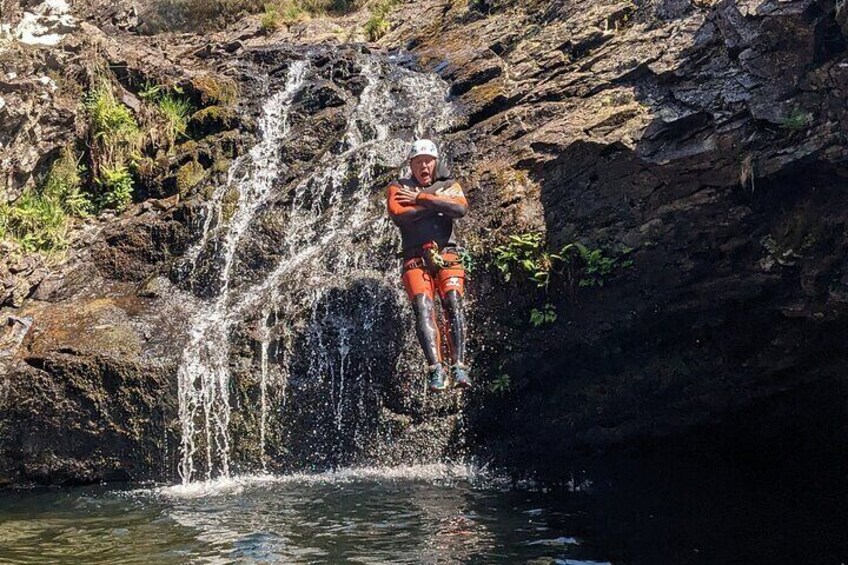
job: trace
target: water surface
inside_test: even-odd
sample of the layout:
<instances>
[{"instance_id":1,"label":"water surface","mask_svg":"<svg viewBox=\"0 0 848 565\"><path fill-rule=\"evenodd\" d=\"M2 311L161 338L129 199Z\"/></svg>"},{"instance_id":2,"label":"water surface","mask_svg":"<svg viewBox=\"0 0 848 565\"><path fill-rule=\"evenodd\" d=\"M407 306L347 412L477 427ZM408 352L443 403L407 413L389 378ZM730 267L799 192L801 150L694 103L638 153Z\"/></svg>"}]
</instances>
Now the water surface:
<instances>
[{"instance_id":1,"label":"water surface","mask_svg":"<svg viewBox=\"0 0 848 565\"><path fill-rule=\"evenodd\" d=\"M437 465L384 469L358 469L311 475L302 474L285 477L260 476L171 487L144 489L94 487L66 490L23 490L0 494L0 562L7 563L364 563L511 563L533 561L579 564L604 563L602 552L587 547L560 526L564 513L546 505L544 493L509 490L486 482L467 467Z\"/></svg>"},{"instance_id":2,"label":"water surface","mask_svg":"<svg viewBox=\"0 0 848 565\"><path fill-rule=\"evenodd\" d=\"M102 486L82 488L0 491L0 564L170 564L347 563L370 564L409 563L499 563L579 565L790 564L842 565L848 562L848 483L841 468L831 467L795 472L789 465L761 474L733 463L725 466L716 461L691 463L671 458L640 463L629 459L578 473L566 487L553 491L493 479L473 467L446 465L350 469L324 473L283 476L256 476L154 488Z\"/></svg>"}]
</instances>

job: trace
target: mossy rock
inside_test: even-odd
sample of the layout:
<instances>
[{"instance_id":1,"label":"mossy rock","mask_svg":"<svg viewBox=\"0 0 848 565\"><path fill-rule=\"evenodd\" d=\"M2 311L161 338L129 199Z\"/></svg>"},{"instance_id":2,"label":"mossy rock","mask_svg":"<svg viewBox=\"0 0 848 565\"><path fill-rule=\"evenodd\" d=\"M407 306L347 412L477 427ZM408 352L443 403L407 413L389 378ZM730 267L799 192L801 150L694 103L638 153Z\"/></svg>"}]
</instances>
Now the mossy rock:
<instances>
[{"instance_id":1,"label":"mossy rock","mask_svg":"<svg viewBox=\"0 0 848 565\"><path fill-rule=\"evenodd\" d=\"M200 183L204 178L206 174L206 170L197 161L193 160L181 166L177 172L176 179L177 190L181 196L187 196L188 192Z\"/></svg>"},{"instance_id":2,"label":"mossy rock","mask_svg":"<svg viewBox=\"0 0 848 565\"><path fill-rule=\"evenodd\" d=\"M232 186L225 194L221 203L221 214L223 222L229 222L237 210L240 193L236 186Z\"/></svg>"},{"instance_id":3,"label":"mossy rock","mask_svg":"<svg viewBox=\"0 0 848 565\"><path fill-rule=\"evenodd\" d=\"M215 143L220 149L220 153L230 159L234 159L242 153L245 145L245 139L243 134L237 130L229 130L216 137Z\"/></svg>"},{"instance_id":4,"label":"mossy rock","mask_svg":"<svg viewBox=\"0 0 848 565\"><path fill-rule=\"evenodd\" d=\"M224 174L228 173L230 168L232 165L232 160L224 156L219 153L215 157L213 162L212 171L213 173Z\"/></svg>"},{"instance_id":5,"label":"mossy rock","mask_svg":"<svg viewBox=\"0 0 848 565\"><path fill-rule=\"evenodd\" d=\"M192 133L196 136L204 136L225 130L231 129L237 125L238 119L236 111L231 107L217 105L213 105L202 109L194 113L189 120L189 126Z\"/></svg>"},{"instance_id":6,"label":"mossy rock","mask_svg":"<svg viewBox=\"0 0 848 565\"><path fill-rule=\"evenodd\" d=\"M204 74L191 79L191 84L198 93L203 106L210 105L234 106L238 100L239 94L238 84L229 79L217 77L208 74Z\"/></svg>"},{"instance_id":7,"label":"mossy rock","mask_svg":"<svg viewBox=\"0 0 848 565\"><path fill-rule=\"evenodd\" d=\"M189 155L194 156L197 154L199 146L198 142L194 140L188 140L184 142L179 144L175 147L172 154L178 157Z\"/></svg>"}]
</instances>

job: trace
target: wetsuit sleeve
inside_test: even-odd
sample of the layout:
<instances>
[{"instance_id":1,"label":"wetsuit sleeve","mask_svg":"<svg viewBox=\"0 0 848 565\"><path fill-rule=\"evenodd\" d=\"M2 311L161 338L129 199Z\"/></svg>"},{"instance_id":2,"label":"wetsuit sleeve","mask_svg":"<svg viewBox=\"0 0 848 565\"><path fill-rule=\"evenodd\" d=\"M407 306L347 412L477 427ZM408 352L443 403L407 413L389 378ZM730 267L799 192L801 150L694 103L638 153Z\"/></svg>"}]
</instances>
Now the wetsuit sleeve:
<instances>
[{"instance_id":1,"label":"wetsuit sleeve","mask_svg":"<svg viewBox=\"0 0 848 565\"><path fill-rule=\"evenodd\" d=\"M397 194L400 189L399 184L393 183L388 186L387 207L388 213L393 222L397 224L414 221L429 213L430 213L424 205L405 205L397 201Z\"/></svg>"},{"instance_id":2,"label":"wetsuit sleeve","mask_svg":"<svg viewBox=\"0 0 848 565\"><path fill-rule=\"evenodd\" d=\"M455 182L449 186L438 190L435 194L421 193L417 196L416 203L427 209L443 213L452 218L461 218L466 214L468 205L461 186Z\"/></svg>"}]
</instances>

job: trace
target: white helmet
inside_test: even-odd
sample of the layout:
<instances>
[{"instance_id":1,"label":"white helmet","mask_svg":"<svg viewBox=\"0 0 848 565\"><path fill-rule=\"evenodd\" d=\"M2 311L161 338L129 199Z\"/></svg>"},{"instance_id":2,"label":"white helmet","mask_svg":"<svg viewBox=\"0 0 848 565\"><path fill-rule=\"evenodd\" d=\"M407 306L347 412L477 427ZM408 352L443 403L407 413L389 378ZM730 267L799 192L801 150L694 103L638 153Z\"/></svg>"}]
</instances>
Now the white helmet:
<instances>
[{"instance_id":1,"label":"white helmet","mask_svg":"<svg viewBox=\"0 0 848 565\"><path fill-rule=\"evenodd\" d=\"M408 161L419 155L428 155L438 159L438 149L435 143L428 139L421 139L415 141L412 145L408 157Z\"/></svg>"}]
</instances>

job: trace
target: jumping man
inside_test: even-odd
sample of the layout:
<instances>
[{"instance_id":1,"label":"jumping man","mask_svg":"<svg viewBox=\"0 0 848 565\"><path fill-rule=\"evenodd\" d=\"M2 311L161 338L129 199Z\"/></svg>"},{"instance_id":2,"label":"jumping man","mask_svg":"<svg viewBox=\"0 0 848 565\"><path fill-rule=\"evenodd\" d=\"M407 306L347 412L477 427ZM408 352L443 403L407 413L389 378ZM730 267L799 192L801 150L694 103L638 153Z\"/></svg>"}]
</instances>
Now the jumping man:
<instances>
[{"instance_id":1,"label":"jumping man","mask_svg":"<svg viewBox=\"0 0 848 565\"><path fill-rule=\"evenodd\" d=\"M413 143L408 157L412 176L394 181L388 186L388 213L393 222L400 228L403 252L403 283L415 311L417 336L429 366L429 390L442 391L447 388L447 380L441 357L440 336L434 301L437 294L447 319L447 337L454 388L467 388L472 385L465 365L464 322L462 299L464 293L465 273L459 258L453 223L467 213L467 203L460 185L454 180L438 172L438 149L431 140L418 140Z\"/></svg>"}]
</instances>

